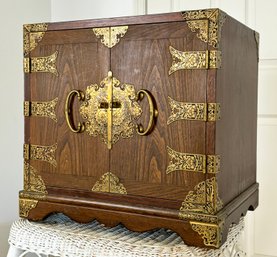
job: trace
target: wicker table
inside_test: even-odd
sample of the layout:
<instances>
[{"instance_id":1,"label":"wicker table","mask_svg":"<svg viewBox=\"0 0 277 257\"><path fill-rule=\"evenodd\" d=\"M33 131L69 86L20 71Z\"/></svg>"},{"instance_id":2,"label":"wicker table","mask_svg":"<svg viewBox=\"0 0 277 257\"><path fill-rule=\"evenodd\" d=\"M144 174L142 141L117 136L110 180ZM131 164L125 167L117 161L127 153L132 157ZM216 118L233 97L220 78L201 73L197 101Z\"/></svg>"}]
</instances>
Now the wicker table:
<instances>
[{"instance_id":1,"label":"wicker table","mask_svg":"<svg viewBox=\"0 0 277 257\"><path fill-rule=\"evenodd\" d=\"M203 249L186 246L181 239L176 233L165 229L161 229L149 232L139 233L130 231L123 226L119 225L113 228L108 228L96 221L86 224L80 224L73 221L63 214L54 214L41 222L33 222L23 219L14 222L11 228L9 239L10 248L8 253L8 257L18 257L24 256L28 253L34 253L38 256L97 257L181 257L222 257L236 257L245 255L240 249L238 242L244 227L244 222L243 220L237 225L231 228L226 242L220 249L214 250Z\"/></svg>"}]
</instances>

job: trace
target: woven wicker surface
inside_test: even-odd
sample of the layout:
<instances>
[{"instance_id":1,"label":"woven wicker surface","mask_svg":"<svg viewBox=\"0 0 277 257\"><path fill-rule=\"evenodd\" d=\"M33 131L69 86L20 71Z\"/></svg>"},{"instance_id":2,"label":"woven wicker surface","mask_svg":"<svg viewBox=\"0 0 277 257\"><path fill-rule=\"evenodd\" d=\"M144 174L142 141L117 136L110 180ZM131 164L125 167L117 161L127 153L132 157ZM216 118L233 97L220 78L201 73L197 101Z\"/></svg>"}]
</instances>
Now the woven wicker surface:
<instances>
[{"instance_id":1,"label":"woven wicker surface","mask_svg":"<svg viewBox=\"0 0 277 257\"><path fill-rule=\"evenodd\" d=\"M9 239L9 243L15 247L33 252L56 256L81 257L148 257L207 257L230 256L224 252L230 252L230 250L237 242L240 234L244 227L243 219L239 224L231 228L227 240L221 248L216 250L209 250L186 246L180 237L175 233L169 230L163 229L141 233L130 231L123 226L119 225L113 228L108 228L96 221L85 224L81 224L73 221L63 214L54 214L43 221L39 222L33 222L23 219L14 222L11 229Z\"/></svg>"}]
</instances>

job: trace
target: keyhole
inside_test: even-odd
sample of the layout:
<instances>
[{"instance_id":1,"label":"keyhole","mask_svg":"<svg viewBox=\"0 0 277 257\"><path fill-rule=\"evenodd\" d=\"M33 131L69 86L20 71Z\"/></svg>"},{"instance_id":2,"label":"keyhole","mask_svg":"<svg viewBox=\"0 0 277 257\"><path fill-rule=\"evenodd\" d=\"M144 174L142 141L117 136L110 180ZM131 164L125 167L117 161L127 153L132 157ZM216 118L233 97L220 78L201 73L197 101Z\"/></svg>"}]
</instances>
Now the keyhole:
<instances>
[{"instance_id":1,"label":"keyhole","mask_svg":"<svg viewBox=\"0 0 277 257\"><path fill-rule=\"evenodd\" d=\"M121 103L116 101L114 102L112 102L112 109L114 109L121 108ZM102 109L108 109L109 107L109 103L107 102L101 102L99 108Z\"/></svg>"}]
</instances>

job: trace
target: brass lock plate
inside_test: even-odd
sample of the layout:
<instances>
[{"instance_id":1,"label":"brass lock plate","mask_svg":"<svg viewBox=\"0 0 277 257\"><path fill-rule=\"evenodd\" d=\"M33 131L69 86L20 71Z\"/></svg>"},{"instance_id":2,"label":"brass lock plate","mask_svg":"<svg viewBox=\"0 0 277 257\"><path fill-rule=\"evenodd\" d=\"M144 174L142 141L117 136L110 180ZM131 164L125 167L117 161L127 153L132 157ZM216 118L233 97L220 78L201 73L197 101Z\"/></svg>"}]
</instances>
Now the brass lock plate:
<instances>
[{"instance_id":1,"label":"brass lock plate","mask_svg":"<svg viewBox=\"0 0 277 257\"><path fill-rule=\"evenodd\" d=\"M102 80L99 86L95 84L88 86L85 92L85 100L80 107L80 113L83 119L86 120L85 129L88 134L92 136L101 136L101 138L107 145L110 150L111 145L116 143L121 138L129 138L133 136L136 125L135 121L141 116L142 110L137 101L136 93L133 85L127 84L121 84L119 80L111 76L110 75Z\"/></svg>"}]
</instances>

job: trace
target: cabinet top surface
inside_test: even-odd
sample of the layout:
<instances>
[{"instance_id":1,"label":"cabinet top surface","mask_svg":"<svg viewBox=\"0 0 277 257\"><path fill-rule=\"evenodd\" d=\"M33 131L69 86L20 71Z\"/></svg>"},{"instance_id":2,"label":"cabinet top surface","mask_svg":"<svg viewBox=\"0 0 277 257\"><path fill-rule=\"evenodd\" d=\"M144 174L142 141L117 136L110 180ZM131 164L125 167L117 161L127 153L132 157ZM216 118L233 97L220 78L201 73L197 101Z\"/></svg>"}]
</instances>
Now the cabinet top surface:
<instances>
[{"instance_id":1,"label":"cabinet top surface","mask_svg":"<svg viewBox=\"0 0 277 257\"><path fill-rule=\"evenodd\" d=\"M112 26L129 25L135 25L153 23L173 22L180 21L188 20L205 19L217 19L218 14L223 12L219 9L215 8L214 9L192 10L176 12L160 14L141 15L135 16L130 16L111 18L90 19L74 21L67 21L47 23L48 25L48 30L57 30L76 29L98 27ZM26 24L25 27L32 24Z\"/></svg>"}]
</instances>

